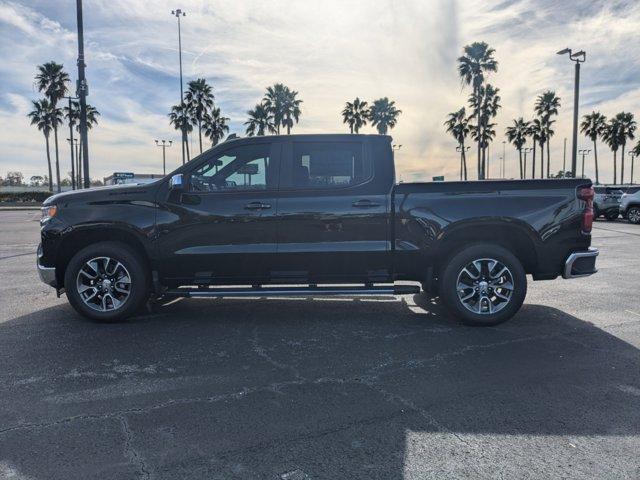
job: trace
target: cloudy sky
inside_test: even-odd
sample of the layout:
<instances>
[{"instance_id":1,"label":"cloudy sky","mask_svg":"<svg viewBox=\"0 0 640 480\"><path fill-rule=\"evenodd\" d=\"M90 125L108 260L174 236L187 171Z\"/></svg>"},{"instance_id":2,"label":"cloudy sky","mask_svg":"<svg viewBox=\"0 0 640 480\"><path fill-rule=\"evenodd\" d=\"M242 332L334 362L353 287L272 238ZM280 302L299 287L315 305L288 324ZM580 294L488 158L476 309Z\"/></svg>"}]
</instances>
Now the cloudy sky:
<instances>
[{"instance_id":1,"label":"cloudy sky","mask_svg":"<svg viewBox=\"0 0 640 480\"><path fill-rule=\"evenodd\" d=\"M398 176L407 182L443 174L450 180L457 176L458 167L454 143L442 126L447 114L465 105L469 89L462 88L456 72L456 60L465 44L482 39L495 48L500 70L489 80L501 89L503 107L497 119L499 136L492 150L495 165L501 152L504 128L515 116L531 117L536 94L554 88L563 101L555 136L552 142L552 170L562 168L563 137L570 137L573 81L573 69L567 58L554 53L565 46L588 51L582 73L581 114L596 108L609 116L623 110L640 114L640 2L636 0L404 0L242 1L85 0L85 42L90 101L102 114L100 125L90 133L91 175L97 178L114 171L161 172L161 152L153 143L154 138L180 139L168 123L167 111L179 98L177 36L176 20L169 12L178 6L188 13L183 19L183 53L185 80L204 77L213 85L217 104L231 120L231 132L242 134L247 110L260 101L265 87L279 81L300 92L304 113L295 133L348 132L339 115L345 101L358 97L369 100L388 95L403 112L393 133L395 142L403 145L397 156ZM0 177L10 170L21 170L27 177L46 172L44 138L27 121L31 101L39 96L32 83L36 65L52 60L63 64L75 82L76 39L75 2L71 0L0 1ZM610 180L612 168L611 153L601 147L601 162L604 180ZM507 175L516 175L515 152L507 146ZM61 171L69 170L68 145L61 144ZM179 165L179 147L167 150L169 167ZM592 160L587 162L586 174L593 173ZM581 138L580 147L589 145Z\"/></svg>"}]
</instances>

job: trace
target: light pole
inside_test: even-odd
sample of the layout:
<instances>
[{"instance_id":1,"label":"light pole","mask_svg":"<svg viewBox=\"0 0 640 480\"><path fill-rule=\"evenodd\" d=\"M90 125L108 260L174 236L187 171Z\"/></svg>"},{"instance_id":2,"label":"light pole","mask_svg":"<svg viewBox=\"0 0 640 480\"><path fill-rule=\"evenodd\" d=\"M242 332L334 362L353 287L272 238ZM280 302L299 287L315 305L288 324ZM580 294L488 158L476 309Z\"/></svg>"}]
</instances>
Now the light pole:
<instances>
[{"instance_id":1,"label":"light pole","mask_svg":"<svg viewBox=\"0 0 640 480\"><path fill-rule=\"evenodd\" d=\"M566 153L567 139L565 136L564 140L563 157L563 175L566 170Z\"/></svg>"},{"instance_id":2,"label":"light pole","mask_svg":"<svg viewBox=\"0 0 640 480\"><path fill-rule=\"evenodd\" d=\"M80 189L82 188L81 173L80 169L81 165L80 164L80 160L78 150L78 139L73 137L65 139L69 142L72 152L72 159L75 151L75 171L76 177L75 179L77 188Z\"/></svg>"},{"instance_id":3,"label":"light pole","mask_svg":"<svg viewBox=\"0 0 640 480\"><path fill-rule=\"evenodd\" d=\"M575 62L574 94L573 130L572 135L572 174L575 179L577 166L577 140L578 118L579 96L580 70L580 64L586 61L586 53L582 50L573 54L570 48L566 48L556 53L560 55L568 54L571 61Z\"/></svg>"},{"instance_id":4,"label":"light pole","mask_svg":"<svg viewBox=\"0 0 640 480\"><path fill-rule=\"evenodd\" d=\"M466 152L470 149L470 145L463 148L460 145L456 147L456 152L458 152L461 154L460 159L460 178L461 182L463 179L463 170L464 172L464 178L465 182L467 180L466 157Z\"/></svg>"},{"instance_id":5,"label":"light pole","mask_svg":"<svg viewBox=\"0 0 640 480\"><path fill-rule=\"evenodd\" d=\"M76 100L79 98L75 97L67 96L68 102L69 127L70 139L67 139L70 143L71 174L72 185L72 189L75 190L76 188L76 174L74 154L74 139L73 135L74 115L73 109L72 100ZM78 189L80 185L78 182Z\"/></svg>"},{"instance_id":6,"label":"light pole","mask_svg":"<svg viewBox=\"0 0 640 480\"><path fill-rule=\"evenodd\" d=\"M167 142L163 139L159 141L156 138L155 142L156 146L161 147L162 147L163 159L163 175L166 175L166 148L167 148L171 147L172 143L171 139Z\"/></svg>"},{"instance_id":7,"label":"light pole","mask_svg":"<svg viewBox=\"0 0 640 480\"><path fill-rule=\"evenodd\" d=\"M83 26L82 0L76 0L77 14L78 46L78 57L77 61L78 71L77 90L76 95L79 99L80 109L80 132L82 148L83 176L84 188L90 188L88 143L87 134L87 120L86 97L88 94L88 85L85 76L84 47Z\"/></svg>"},{"instance_id":8,"label":"light pole","mask_svg":"<svg viewBox=\"0 0 640 480\"><path fill-rule=\"evenodd\" d=\"M504 179L506 176L505 168L506 162L506 141L502 141L503 146L502 165L502 178Z\"/></svg>"},{"instance_id":9,"label":"light pole","mask_svg":"<svg viewBox=\"0 0 640 480\"><path fill-rule=\"evenodd\" d=\"M526 179L526 175L527 157L527 153L533 151L533 147L526 147L522 149L522 151L524 154L523 174L523 178Z\"/></svg>"},{"instance_id":10,"label":"light pole","mask_svg":"<svg viewBox=\"0 0 640 480\"><path fill-rule=\"evenodd\" d=\"M589 154L592 151L589 149L582 149L577 152L582 156L581 176L583 179L584 177L584 170L585 160L585 156Z\"/></svg>"},{"instance_id":11,"label":"light pole","mask_svg":"<svg viewBox=\"0 0 640 480\"><path fill-rule=\"evenodd\" d=\"M392 144L392 150L399 150L402 146L402 144L396 145L398 144L394 144L393 146Z\"/></svg>"},{"instance_id":12,"label":"light pole","mask_svg":"<svg viewBox=\"0 0 640 480\"><path fill-rule=\"evenodd\" d=\"M631 161L631 174L630 183L633 184L634 166L634 160L637 154L636 153L632 151L631 153L630 151Z\"/></svg>"},{"instance_id":13,"label":"light pole","mask_svg":"<svg viewBox=\"0 0 640 480\"><path fill-rule=\"evenodd\" d=\"M181 116L185 114L183 86L182 60L181 47L181 25L180 18L187 15L181 9L171 10L171 14L177 18L178 28L179 52L180 92L180 96ZM182 146L182 160L183 166L185 163L185 149L187 140L186 133L186 127L183 120L181 120Z\"/></svg>"}]
</instances>

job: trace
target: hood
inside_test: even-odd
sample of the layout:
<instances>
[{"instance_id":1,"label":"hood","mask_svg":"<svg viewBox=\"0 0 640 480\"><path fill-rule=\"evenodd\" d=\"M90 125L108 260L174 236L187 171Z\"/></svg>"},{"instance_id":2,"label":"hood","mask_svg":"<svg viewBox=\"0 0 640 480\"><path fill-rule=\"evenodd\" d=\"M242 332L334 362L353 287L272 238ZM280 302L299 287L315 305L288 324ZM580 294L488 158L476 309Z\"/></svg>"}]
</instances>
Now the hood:
<instances>
[{"instance_id":1,"label":"hood","mask_svg":"<svg viewBox=\"0 0 640 480\"><path fill-rule=\"evenodd\" d=\"M93 187L88 189L74 190L59 193L47 198L43 203L43 206L80 201L107 199L119 194L126 195L129 193L138 193L152 189L155 182L146 184L124 184L118 185Z\"/></svg>"}]
</instances>

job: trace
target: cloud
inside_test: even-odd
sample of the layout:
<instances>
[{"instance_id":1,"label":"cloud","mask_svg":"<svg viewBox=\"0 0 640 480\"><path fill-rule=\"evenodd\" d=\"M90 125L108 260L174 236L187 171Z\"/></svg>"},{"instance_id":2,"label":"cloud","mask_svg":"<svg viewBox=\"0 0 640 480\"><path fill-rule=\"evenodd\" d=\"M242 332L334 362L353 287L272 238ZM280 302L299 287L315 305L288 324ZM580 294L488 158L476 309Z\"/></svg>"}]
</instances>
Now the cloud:
<instances>
[{"instance_id":1,"label":"cloud","mask_svg":"<svg viewBox=\"0 0 640 480\"><path fill-rule=\"evenodd\" d=\"M500 70L489 81L500 88L503 106L497 118L499 136L492 148L492 163L502 154L502 133L513 117L531 117L536 94L554 88L563 100L552 145L552 168L560 169L564 136L570 138L573 73L569 60L554 53L565 46L586 49L588 56L582 72L581 113L597 109L610 116L621 110L640 113L640 41L636 33L640 18L640 4L635 1L585 1L511 0L502 2L473 0L398 1L390 0L302 2L236 2L184 0L181 5L188 15L182 18L185 81L203 76L213 84L217 103L231 120L231 130L242 134L246 111L261 99L265 86L281 81L298 91L304 102L302 120L294 130L299 133L347 131L339 115L345 101L358 97L370 100L383 96L391 97L403 112L393 137L404 146L397 154L397 172L406 182L443 174L454 180L459 166L454 142L442 128L447 114L466 104L468 89L462 88L456 72L456 59L465 44L482 39L495 48ZM176 19L169 14L174 4L163 1L85 0L85 37L91 102L103 113L99 125L91 133L92 174L97 177L125 168L146 172L159 172L161 156L153 144L153 138L179 139L165 115L179 97ZM74 10L55 2L37 0L20 2L0 0L0 27L2 31L0 89L0 173L19 168L28 176L45 170L43 136L28 124L24 111L38 95L32 84L36 65L52 59L62 63L74 78L76 53ZM612 165L605 147L601 148L603 179L611 175ZM507 144L507 174L516 174L516 154ZM180 148L167 151L169 164L179 165ZM66 160L66 146L61 146L62 158Z\"/></svg>"}]
</instances>

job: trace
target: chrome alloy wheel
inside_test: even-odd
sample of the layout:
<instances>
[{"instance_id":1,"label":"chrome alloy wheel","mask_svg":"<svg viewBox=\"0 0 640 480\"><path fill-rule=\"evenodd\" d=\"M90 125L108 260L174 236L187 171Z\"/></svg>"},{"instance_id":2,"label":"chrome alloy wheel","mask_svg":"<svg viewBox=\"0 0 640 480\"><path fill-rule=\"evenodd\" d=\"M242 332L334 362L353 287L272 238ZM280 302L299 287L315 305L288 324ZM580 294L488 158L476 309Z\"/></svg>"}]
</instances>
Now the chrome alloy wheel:
<instances>
[{"instance_id":1,"label":"chrome alloy wheel","mask_svg":"<svg viewBox=\"0 0 640 480\"><path fill-rule=\"evenodd\" d=\"M640 223L640 209L636 208L631 208L628 213L627 217L630 222L635 224Z\"/></svg>"},{"instance_id":2,"label":"chrome alloy wheel","mask_svg":"<svg viewBox=\"0 0 640 480\"><path fill-rule=\"evenodd\" d=\"M514 289L514 282L512 273L506 266L497 260L489 258L481 258L468 263L459 273L456 281L458 298L465 308L474 313L483 315L494 314L505 308L513 295Z\"/></svg>"},{"instance_id":3,"label":"chrome alloy wheel","mask_svg":"<svg viewBox=\"0 0 640 480\"><path fill-rule=\"evenodd\" d=\"M131 292L131 278L127 270L122 263L109 257L97 257L88 261L82 266L77 275L77 291L84 303L92 309L102 312L117 310L127 301Z\"/></svg>"}]
</instances>

